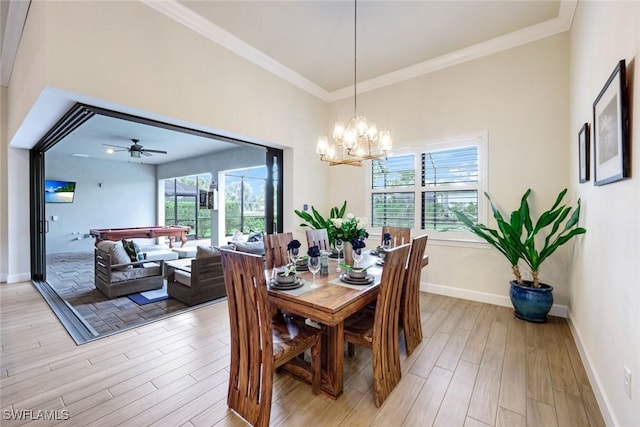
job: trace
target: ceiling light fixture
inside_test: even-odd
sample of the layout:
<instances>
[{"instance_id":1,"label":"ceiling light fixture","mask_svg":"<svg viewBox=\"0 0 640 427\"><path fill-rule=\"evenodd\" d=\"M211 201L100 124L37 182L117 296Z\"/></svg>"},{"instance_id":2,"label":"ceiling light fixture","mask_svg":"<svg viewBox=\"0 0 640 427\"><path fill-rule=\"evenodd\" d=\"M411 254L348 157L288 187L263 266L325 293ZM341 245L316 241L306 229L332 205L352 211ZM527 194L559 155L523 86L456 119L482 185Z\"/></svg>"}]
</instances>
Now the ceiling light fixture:
<instances>
[{"instance_id":1,"label":"ceiling light fixture","mask_svg":"<svg viewBox=\"0 0 640 427\"><path fill-rule=\"evenodd\" d=\"M329 162L330 166L339 165L346 165L361 166L364 160L386 157L392 148L392 140L389 130L378 130L376 124L369 121L363 116L357 116L357 92L356 88L357 80L357 0L354 0L354 105L354 115L346 124L339 121L335 123L333 134L334 142L330 144L327 136L321 136L318 140L316 151L322 161Z\"/></svg>"}]
</instances>

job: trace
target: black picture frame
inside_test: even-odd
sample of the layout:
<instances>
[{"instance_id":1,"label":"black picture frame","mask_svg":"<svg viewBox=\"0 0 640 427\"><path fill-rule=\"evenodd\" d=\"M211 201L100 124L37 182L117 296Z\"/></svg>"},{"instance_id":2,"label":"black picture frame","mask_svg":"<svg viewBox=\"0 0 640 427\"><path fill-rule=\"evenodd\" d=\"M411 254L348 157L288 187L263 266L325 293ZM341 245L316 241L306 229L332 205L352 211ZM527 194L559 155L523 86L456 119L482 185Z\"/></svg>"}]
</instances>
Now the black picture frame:
<instances>
[{"instance_id":1,"label":"black picture frame","mask_svg":"<svg viewBox=\"0 0 640 427\"><path fill-rule=\"evenodd\" d=\"M578 137L578 141L579 149L578 147L579 157L579 182L584 183L590 180L590 138L589 127L588 123L584 123L579 132Z\"/></svg>"},{"instance_id":2,"label":"black picture frame","mask_svg":"<svg viewBox=\"0 0 640 427\"><path fill-rule=\"evenodd\" d=\"M625 60L620 60L593 104L593 111L594 185L599 186L615 182L630 176L628 125L628 106L626 84L626 71Z\"/></svg>"}]
</instances>

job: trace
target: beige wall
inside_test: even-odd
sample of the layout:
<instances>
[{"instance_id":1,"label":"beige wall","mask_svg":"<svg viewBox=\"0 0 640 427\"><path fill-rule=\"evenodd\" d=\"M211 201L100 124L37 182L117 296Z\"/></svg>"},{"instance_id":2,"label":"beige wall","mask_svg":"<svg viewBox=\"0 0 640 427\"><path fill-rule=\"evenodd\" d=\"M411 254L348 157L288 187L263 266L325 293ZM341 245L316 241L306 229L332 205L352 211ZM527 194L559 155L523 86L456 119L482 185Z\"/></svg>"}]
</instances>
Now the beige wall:
<instances>
[{"instance_id":1,"label":"beige wall","mask_svg":"<svg viewBox=\"0 0 640 427\"><path fill-rule=\"evenodd\" d=\"M416 145L462 135L480 132L488 132L488 191L499 205L510 211L518 206L520 198L529 187L534 190L532 208L549 207L559 192L568 185L570 164L568 142L568 37L565 33L430 74L359 96L358 103L361 112L377 122L390 123L395 146ZM429 289L508 305L509 281L512 277L510 266L496 251L483 245L452 245L438 242L436 233L431 233L428 245L430 264L423 272L422 281L437 286ZM349 208L354 214L367 216L362 186L342 183L363 182L366 168L336 168L330 177L330 188L339 189L330 192L330 203L339 204L344 194L348 194ZM549 260L542 273L542 280L554 286L555 303L567 305L568 287L567 251ZM332 104L332 116L351 115L352 101L347 100ZM422 234L420 230L413 230L414 235Z\"/></svg>"},{"instance_id":2,"label":"beige wall","mask_svg":"<svg viewBox=\"0 0 640 427\"><path fill-rule=\"evenodd\" d=\"M362 112L391 128L397 146L412 145L467 133L487 132L489 137L489 191L502 206L513 207L527 187L535 188L534 209L549 204L560 189L569 185L572 202L581 197L584 204L582 221L589 232L547 264L542 278L556 287L556 303L570 305L571 320L606 416L621 425L631 425L640 417L637 400L640 392L635 379L632 401L622 394L622 366L627 365L640 376L640 260L639 188L637 178L601 187L577 183L576 138L580 124L591 120L591 104L618 59L627 58L634 82L638 82L639 3L580 2L571 34L563 34L358 96ZM28 173L28 151L6 148L7 141L15 133L45 87L53 87L131 108L206 126L285 148L285 228L299 231L293 210L308 202L323 211L348 199L351 212L364 215L364 170L345 167L330 168L319 162L313 150L317 136L328 131L334 118L351 116L350 99L327 105L137 2L32 2L9 90L0 90L3 112L0 116L0 179L0 277L20 278L29 273ZM449 246L432 240L428 243L431 265L424 270L422 281L467 296L504 301L508 293L509 268L495 251L475 246ZM636 83L633 95L633 128L640 124ZM639 149L633 149L632 171L640 170ZM638 147L637 131L631 146Z\"/></svg>"},{"instance_id":3,"label":"beige wall","mask_svg":"<svg viewBox=\"0 0 640 427\"><path fill-rule=\"evenodd\" d=\"M631 178L604 186L594 187L593 180L584 184L577 184L577 162L571 162L571 191L583 199L584 207L582 222L588 231L584 238L584 245L576 251L571 261L570 318L575 333L582 347L584 360L590 372L594 390L602 392L599 399L606 415L610 413L609 425L631 426L638 425L640 412L640 214L640 119L640 2L580 2L572 26L570 44L570 97L571 159L577 159L577 133L584 122L593 123L592 104L620 59L626 59L629 87L631 142ZM628 366L633 374L631 399L623 393L623 366Z\"/></svg>"},{"instance_id":4,"label":"beige wall","mask_svg":"<svg viewBox=\"0 0 640 427\"><path fill-rule=\"evenodd\" d=\"M299 222L294 218L293 209L308 203L323 207L327 206L324 188L309 192L310 183L325 182L328 171L311 150L326 121L327 107L325 103L225 49L216 45L139 2L32 2L9 89L9 136L16 132L44 87L52 87L152 114L184 121L285 149L285 228L292 228ZM9 195L9 211L6 229L22 238L9 238L12 244L7 267L8 276L24 280L30 269L29 256L29 219L23 214L28 211L28 151L8 149L10 155L17 156L17 162L8 169ZM35 65L39 73L31 71Z\"/></svg>"},{"instance_id":5,"label":"beige wall","mask_svg":"<svg viewBox=\"0 0 640 427\"><path fill-rule=\"evenodd\" d=\"M7 89L0 86L0 153L3 153L0 156L0 283L7 280L6 276L8 259L7 218L8 213L7 198L7 121Z\"/></svg>"}]
</instances>

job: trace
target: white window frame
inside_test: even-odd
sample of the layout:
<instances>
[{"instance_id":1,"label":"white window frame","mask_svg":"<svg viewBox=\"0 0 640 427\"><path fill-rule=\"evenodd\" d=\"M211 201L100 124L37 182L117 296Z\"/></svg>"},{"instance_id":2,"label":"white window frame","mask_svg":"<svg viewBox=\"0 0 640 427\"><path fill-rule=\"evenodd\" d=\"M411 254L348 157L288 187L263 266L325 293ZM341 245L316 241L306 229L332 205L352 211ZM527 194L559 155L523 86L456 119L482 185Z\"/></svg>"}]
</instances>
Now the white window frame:
<instances>
[{"instance_id":1,"label":"white window frame","mask_svg":"<svg viewBox=\"0 0 640 427\"><path fill-rule=\"evenodd\" d=\"M422 193L433 189L428 186L422 187L421 166L421 155L426 152L458 148L473 145L478 146L478 182L477 186L478 196L478 222L486 224L488 217L488 205L484 193L488 191L487 173L488 159L488 132L480 132L471 134L444 138L435 141L431 141L424 144L401 147L393 150L393 156L398 156L410 154L414 154L415 168L415 188L406 190L415 194L414 225L411 232L414 236L428 233L430 242L445 244L476 243L485 243L474 234L468 231L442 231L426 230L421 228L422 202ZM369 216L372 211L371 200L373 194L387 192L383 190L373 190L371 181L372 169L371 162L367 162L367 169L365 183L365 191L366 197L365 206ZM381 227L369 227L368 231L376 236L381 234ZM440 186L436 188L441 191L447 191L447 187ZM406 189L393 189L392 192L403 191Z\"/></svg>"}]
</instances>

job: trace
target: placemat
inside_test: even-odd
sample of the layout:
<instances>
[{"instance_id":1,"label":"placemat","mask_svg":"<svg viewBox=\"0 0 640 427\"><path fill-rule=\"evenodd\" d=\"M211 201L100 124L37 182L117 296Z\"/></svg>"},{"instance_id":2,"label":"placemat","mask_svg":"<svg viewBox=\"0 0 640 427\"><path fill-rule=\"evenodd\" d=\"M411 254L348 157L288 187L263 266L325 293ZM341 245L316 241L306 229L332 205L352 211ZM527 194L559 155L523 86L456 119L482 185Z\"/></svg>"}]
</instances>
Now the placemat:
<instances>
[{"instance_id":1,"label":"placemat","mask_svg":"<svg viewBox=\"0 0 640 427\"><path fill-rule=\"evenodd\" d=\"M285 292L292 295L297 296L301 295L312 290L311 286L311 282L301 279L304 283L303 286L291 290L273 289L281 292Z\"/></svg>"},{"instance_id":2,"label":"placemat","mask_svg":"<svg viewBox=\"0 0 640 427\"><path fill-rule=\"evenodd\" d=\"M343 282L338 278L336 278L328 282L329 283L354 289L361 289L366 288L375 284L379 283L380 279L380 274L373 274L374 276L374 280L372 284L366 285L355 285Z\"/></svg>"}]
</instances>

